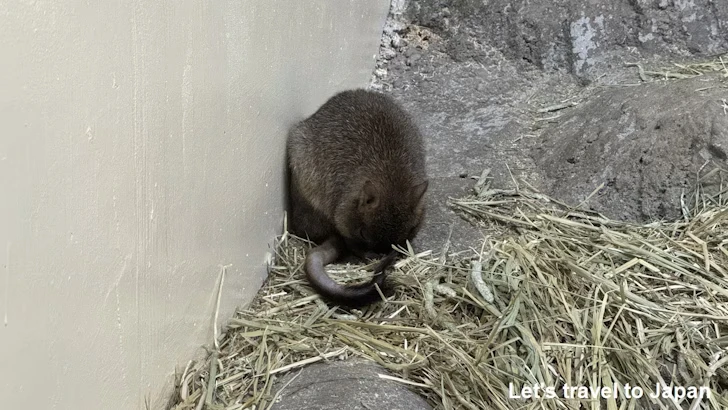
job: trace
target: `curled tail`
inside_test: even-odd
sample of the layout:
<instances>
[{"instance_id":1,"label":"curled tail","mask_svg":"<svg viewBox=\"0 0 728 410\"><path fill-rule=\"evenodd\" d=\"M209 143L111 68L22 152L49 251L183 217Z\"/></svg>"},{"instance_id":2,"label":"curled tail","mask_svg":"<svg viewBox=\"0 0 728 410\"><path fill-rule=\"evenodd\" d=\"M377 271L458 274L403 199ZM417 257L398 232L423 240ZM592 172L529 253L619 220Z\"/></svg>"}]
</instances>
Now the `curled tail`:
<instances>
[{"instance_id":1,"label":"curled tail","mask_svg":"<svg viewBox=\"0 0 728 410\"><path fill-rule=\"evenodd\" d=\"M335 261L344 247L338 238L331 238L308 252L305 262L305 271L310 284L324 299L336 304L349 307L361 307L373 303L381 298L376 286L382 288L386 275L385 271L393 263L397 252L393 251L379 261L374 270L374 275L369 282L353 285L347 285L341 284L329 277L325 270L325 266Z\"/></svg>"}]
</instances>

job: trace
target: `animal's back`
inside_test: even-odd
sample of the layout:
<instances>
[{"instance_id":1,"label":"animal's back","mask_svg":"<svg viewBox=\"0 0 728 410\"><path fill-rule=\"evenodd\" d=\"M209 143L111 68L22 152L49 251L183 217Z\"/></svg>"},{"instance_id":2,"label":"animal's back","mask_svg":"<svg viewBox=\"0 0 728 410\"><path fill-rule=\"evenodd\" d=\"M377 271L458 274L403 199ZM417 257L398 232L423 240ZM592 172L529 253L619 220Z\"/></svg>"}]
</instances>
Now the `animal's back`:
<instances>
[{"instance_id":1,"label":"animal's back","mask_svg":"<svg viewBox=\"0 0 728 410\"><path fill-rule=\"evenodd\" d=\"M375 180L386 188L394 190L425 178L424 149L422 138L415 124L408 114L388 96L378 93L361 90L352 90L340 93L332 97L311 116L294 127L289 135L288 148L289 163L302 195L308 199L313 207L325 214L332 215L347 189L354 189L358 181L365 179Z\"/></svg>"}]
</instances>

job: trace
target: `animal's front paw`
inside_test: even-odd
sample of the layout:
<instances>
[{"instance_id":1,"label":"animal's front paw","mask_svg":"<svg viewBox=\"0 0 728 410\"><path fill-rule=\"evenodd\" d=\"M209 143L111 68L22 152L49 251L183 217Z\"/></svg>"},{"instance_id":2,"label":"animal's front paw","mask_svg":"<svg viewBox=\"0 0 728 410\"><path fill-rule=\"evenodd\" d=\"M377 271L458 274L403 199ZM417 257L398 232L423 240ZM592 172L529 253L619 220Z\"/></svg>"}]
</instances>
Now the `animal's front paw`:
<instances>
[{"instance_id":1,"label":"animal's front paw","mask_svg":"<svg viewBox=\"0 0 728 410\"><path fill-rule=\"evenodd\" d=\"M365 252L363 259L370 260L377 260L381 258L382 256L381 254L369 251Z\"/></svg>"},{"instance_id":2,"label":"animal's front paw","mask_svg":"<svg viewBox=\"0 0 728 410\"><path fill-rule=\"evenodd\" d=\"M358 258L367 261L375 260L380 259L382 255L372 251L366 250L356 249L352 249L352 254Z\"/></svg>"}]
</instances>

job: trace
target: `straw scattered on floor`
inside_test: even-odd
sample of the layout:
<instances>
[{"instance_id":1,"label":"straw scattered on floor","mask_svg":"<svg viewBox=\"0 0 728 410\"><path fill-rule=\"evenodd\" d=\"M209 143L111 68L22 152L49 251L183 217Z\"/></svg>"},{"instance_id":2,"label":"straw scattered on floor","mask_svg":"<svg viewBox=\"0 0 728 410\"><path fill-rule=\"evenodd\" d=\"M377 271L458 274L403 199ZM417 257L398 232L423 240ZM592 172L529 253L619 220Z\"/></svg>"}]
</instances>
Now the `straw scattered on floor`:
<instances>
[{"instance_id":1,"label":"straw scattered on floor","mask_svg":"<svg viewBox=\"0 0 728 410\"><path fill-rule=\"evenodd\" d=\"M285 373L314 362L358 356L374 360L427 398L435 408L454 409L630 409L653 408L678 409L728 409L728 194L689 198L681 221L639 225L610 220L595 213L571 209L533 192L493 190L481 184L478 195L455 201L451 204L477 223L487 224L491 235L469 252L459 253L406 250L389 277L396 291L390 298L363 311L347 312L327 307L307 285L301 269L307 243L286 233L280 239L269 279L250 307L237 313L206 362L191 364L180 378L175 409L267 409L275 399L274 381ZM564 396L563 386L618 387L621 394L601 399L580 399L575 390L571 399L544 398L527 400L510 397L508 392L535 385L554 388L557 396ZM670 397L651 400L646 396L658 386L695 386L701 397ZM362 266L331 266L329 271L343 281L367 276ZM645 397L626 399L624 385L643 388Z\"/></svg>"},{"instance_id":2,"label":"straw scattered on floor","mask_svg":"<svg viewBox=\"0 0 728 410\"><path fill-rule=\"evenodd\" d=\"M673 65L668 67L664 67L654 70L647 70L639 63L628 63L627 66L632 66L637 67L640 78L643 82L648 82L656 80L665 80L686 79L704 75L710 73L721 73L723 78L728 78L728 54L721 54L705 61L680 64L681 63L673 63Z\"/></svg>"}]
</instances>

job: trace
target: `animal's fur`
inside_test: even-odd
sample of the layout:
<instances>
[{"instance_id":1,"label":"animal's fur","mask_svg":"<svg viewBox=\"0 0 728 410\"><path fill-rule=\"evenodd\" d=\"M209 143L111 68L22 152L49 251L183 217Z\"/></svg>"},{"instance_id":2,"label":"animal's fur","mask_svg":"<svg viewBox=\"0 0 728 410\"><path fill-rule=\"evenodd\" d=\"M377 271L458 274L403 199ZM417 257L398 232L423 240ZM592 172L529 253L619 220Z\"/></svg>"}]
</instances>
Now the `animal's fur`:
<instances>
[{"instance_id":1,"label":"animal's fur","mask_svg":"<svg viewBox=\"0 0 728 410\"><path fill-rule=\"evenodd\" d=\"M425 153L422 138L411 117L391 98L383 94L361 90L341 92L330 99L310 117L294 126L289 134L287 148L290 179L289 194L292 232L310 239L320 245L308 253L305 268L310 282L325 298L346 305L359 305L369 303L379 297L374 284L381 285L384 278L384 267L393 260L392 244L401 244L414 238L421 224L424 214L423 196L428 185L425 169ZM330 279L324 269L325 265L334 261L347 250L360 256L372 253L391 253L378 267L382 272L370 282L359 286L343 286Z\"/></svg>"}]
</instances>

